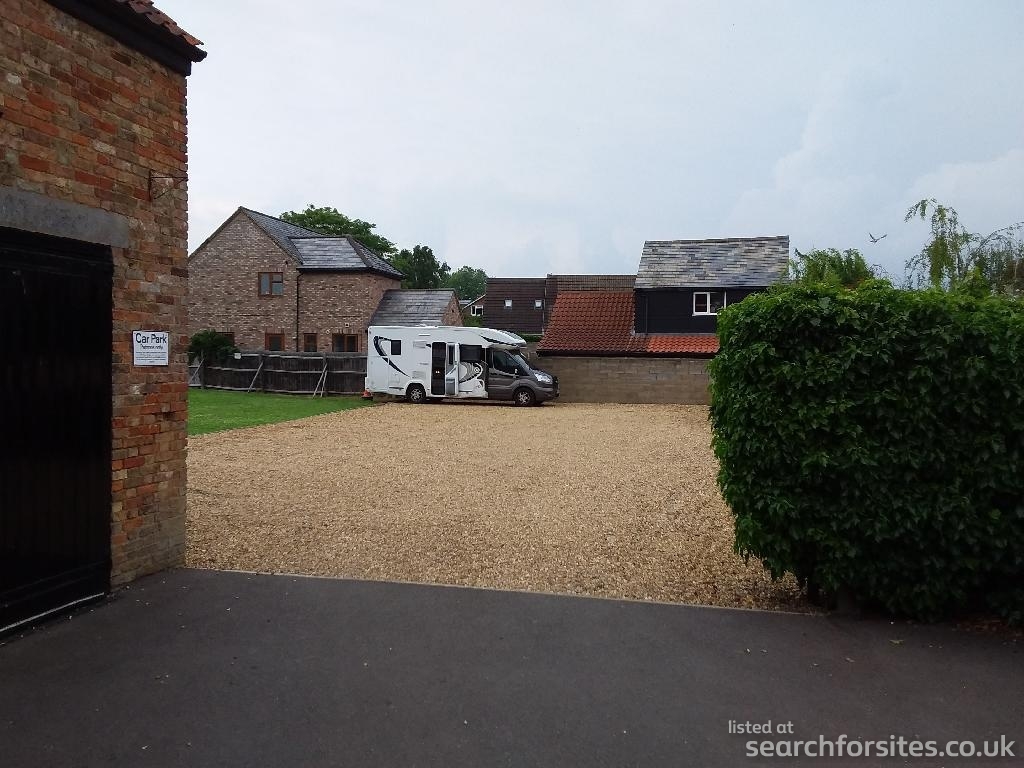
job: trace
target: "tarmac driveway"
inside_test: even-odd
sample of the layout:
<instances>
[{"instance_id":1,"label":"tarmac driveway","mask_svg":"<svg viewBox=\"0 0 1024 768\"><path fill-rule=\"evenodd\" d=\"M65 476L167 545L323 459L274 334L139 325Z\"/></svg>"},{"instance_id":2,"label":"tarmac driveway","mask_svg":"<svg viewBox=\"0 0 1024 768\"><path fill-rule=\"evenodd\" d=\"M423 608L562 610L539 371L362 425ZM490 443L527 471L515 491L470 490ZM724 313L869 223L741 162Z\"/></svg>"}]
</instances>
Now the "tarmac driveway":
<instances>
[{"instance_id":1,"label":"tarmac driveway","mask_svg":"<svg viewBox=\"0 0 1024 768\"><path fill-rule=\"evenodd\" d=\"M180 569L141 581L100 605L10 639L0 646L0 753L4 766L553 766L733 766L745 764L745 735L729 734L729 720L794 724L792 739L888 739L890 735L941 740L1017 739L1016 755L1024 754L1024 656L1010 638L897 623L459 588ZM958 760L826 760L827 765L951 765ZM971 760L963 765L1012 765L1015 761ZM803 760L775 759L771 765L811 764Z\"/></svg>"}]
</instances>

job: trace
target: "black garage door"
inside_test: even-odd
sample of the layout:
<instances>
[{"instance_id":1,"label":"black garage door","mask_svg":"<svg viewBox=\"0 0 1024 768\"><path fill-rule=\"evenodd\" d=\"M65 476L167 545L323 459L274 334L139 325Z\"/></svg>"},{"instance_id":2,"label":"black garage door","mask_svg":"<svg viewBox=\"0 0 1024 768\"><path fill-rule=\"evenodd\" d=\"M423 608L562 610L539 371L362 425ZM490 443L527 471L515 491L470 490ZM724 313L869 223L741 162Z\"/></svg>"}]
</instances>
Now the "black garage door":
<instances>
[{"instance_id":1,"label":"black garage door","mask_svg":"<svg viewBox=\"0 0 1024 768\"><path fill-rule=\"evenodd\" d=\"M0 454L0 629L104 592L109 588L110 555L112 266L109 248L0 228Z\"/></svg>"}]
</instances>

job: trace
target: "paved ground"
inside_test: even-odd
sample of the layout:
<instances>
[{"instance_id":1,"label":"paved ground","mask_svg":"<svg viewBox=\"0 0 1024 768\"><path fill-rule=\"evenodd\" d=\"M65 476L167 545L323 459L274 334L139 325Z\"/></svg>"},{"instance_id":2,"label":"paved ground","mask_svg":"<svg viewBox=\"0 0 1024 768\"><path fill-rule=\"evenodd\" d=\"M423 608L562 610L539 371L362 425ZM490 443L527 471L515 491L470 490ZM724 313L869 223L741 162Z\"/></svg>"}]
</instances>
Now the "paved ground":
<instances>
[{"instance_id":1,"label":"paved ground","mask_svg":"<svg viewBox=\"0 0 1024 768\"><path fill-rule=\"evenodd\" d=\"M871 621L441 587L184 570L140 581L104 604L0 645L0 762L4 766L474 766L735 766L745 764L744 736L728 734L729 720L794 722L794 738L829 737L956 739L1014 738L1024 739L1024 656L1019 645L1000 637L971 635L948 627L920 627ZM826 765L957 765L957 761L832 761ZM1014 762L974 760L963 765L1010 765ZM802 761L781 759L773 765L802 765Z\"/></svg>"},{"instance_id":2,"label":"paved ground","mask_svg":"<svg viewBox=\"0 0 1024 768\"><path fill-rule=\"evenodd\" d=\"M807 609L794 579L773 583L757 559L746 562L734 552L734 519L719 493L706 406L561 404L522 409L503 404L395 404L189 439L187 561L190 566L462 585L740 607Z\"/></svg>"}]
</instances>

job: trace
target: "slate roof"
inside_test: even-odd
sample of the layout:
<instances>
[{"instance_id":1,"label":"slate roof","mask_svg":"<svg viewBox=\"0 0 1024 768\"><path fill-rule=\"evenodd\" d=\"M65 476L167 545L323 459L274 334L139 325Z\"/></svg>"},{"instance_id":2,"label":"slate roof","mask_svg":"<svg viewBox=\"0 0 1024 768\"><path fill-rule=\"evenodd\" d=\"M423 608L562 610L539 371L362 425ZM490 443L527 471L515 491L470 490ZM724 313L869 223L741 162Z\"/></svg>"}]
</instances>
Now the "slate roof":
<instances>
[{"instance_id":1,"label":"slate roof","mask_svg":"<svg viewBox=\"0 0 1024 768\"><path fill-rule=\"evenodd\" d=\"M370 325L428 325L432 326L443 325L446 312L455 296L455 292L450 290L404 289L390 289L385 292L370 321Z\"/></svg>"},{"instance_id":2,"label":"slate roof","mask_svg":"<svg viewBox=\"0 0 1024 768\"><path fill-rule=\"evenodd\" d=\"M350 236L336 237L326 237L312 230L242 207L242 211L298 263L300 269L324 271L369 271L400 279L404 276L382 258Z\"/></svg>"},{"instance_id":3,"label":"slate roof","mask_svg":"<svg viewBox=\"0 0 1024 768\"><path fill-rule=\"evenodd\" d=\"M625 356L713 356L719 349L717 336L710 334L673 335L659 334L633 334L634 293L625 291L567 291L559 293L545 333L537 349L540 353L551 354Z\"/></svg>"},{"instance_id":4,"label":"slate roof","mask_svg":"<svg viewBox=\"0 0 1024 768\"><path fill-rule=\"evenodd\" d=\"M787 274L789 257L789 236L784 236L695 240L645 241L635 285L637 289L704 287L766 287L777 282Z\"/></svg>"}]
</instances>

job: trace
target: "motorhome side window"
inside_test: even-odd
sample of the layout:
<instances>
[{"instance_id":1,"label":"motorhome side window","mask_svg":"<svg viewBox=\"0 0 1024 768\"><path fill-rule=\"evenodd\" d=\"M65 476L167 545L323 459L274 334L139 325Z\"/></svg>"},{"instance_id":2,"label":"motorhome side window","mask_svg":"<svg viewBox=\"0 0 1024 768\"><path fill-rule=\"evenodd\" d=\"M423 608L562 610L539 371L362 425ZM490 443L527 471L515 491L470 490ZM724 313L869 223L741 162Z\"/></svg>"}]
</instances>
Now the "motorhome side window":
<instances>
[{"instance_id":1,"label":"motorhome side window","mask_svg":"<svg viewBox=\"0 0 1024 768\"><path fill-rule=\"evenodd\" d=\"M483 359L483 347L480 345L464 345L460 345L460 359L466 363L480 363Z\"/></svg>"},{"instance_id":2,"label":"motorhome side window","mask_svg":"<svg viewBox=\"0 0 1024 768\"><path fill-rule=\"evenodd\" d=\"M401 340L391 340L390 345L390 354L393 356L401 356Z\"/></svg>"},{"instance_id":3,"label":"motorhome side window","mask_svg":"<svg viewBox=\"0 0 1024 768\"><path fill-rule=\"evenodd\" d=\"M504 351L496 349L492 351L492 367L497 370L511 374L516 372L516 365Z\"/></svg>"}]
</instances>

